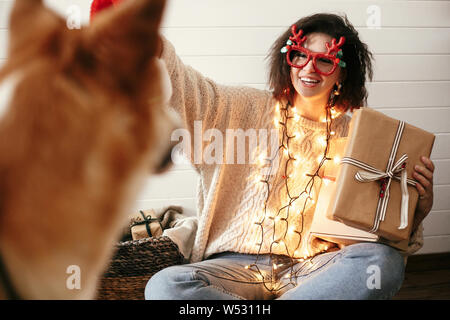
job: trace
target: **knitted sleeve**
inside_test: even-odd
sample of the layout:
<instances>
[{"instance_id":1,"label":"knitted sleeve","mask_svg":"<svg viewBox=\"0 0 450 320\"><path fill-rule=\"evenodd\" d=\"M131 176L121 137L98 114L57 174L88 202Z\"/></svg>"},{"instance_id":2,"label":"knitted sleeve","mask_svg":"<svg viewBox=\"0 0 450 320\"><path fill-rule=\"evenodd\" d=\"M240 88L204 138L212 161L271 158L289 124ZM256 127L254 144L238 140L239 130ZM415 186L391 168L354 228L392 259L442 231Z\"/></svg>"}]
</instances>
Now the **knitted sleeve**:
<instances>
[{"instance_id":1,"label":"knitted sleeve","mask_svg":"<svg viewBox=\"0 0 450 320\"><path fill-rule=\"evenodd\" d=\"M178 56L172 44L165 38L161 35L162 43L162 50L161 57L166 64L171 81L173 94L170 102L171 106L175 109L182 119L183 125L191 134L201 135L197 141L203 137L203 133L207 130L212 128L220 130L224 134L226 129L230 127L244 128L249 123L253 123L250 120L255 114L265 109L271 97L270 92L239 86L228 86L220 85L189 66L184 64ZM194 136L192 136L191 143L191 161L195 166L199 161L198 157L194 160L195 152L200 146L194 146Z\"/></svg>"},{"instance_id":2,"label":"knitted sleeve","mask_svg":"<svg viewBox=\"0 0 450 320\"><path fill-rule=\"evenodd\" d=\"M421 223L417 228L416 230L413 230L412 234L411 234L409 243L408 248L406 252L407 255L411 255L413 254L422 248L424 244L423 231L423 223Z\"/></svg>"}]
</instances>

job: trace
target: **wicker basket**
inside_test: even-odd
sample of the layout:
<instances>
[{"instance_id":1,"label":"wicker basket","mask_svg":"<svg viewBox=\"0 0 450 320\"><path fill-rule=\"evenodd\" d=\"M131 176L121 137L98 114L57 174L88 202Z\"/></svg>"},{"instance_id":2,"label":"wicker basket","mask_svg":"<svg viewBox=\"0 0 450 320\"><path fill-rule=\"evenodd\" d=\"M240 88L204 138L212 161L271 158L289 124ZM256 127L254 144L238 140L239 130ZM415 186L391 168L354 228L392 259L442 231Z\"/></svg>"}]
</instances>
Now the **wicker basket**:
<instances>
[{"instance_id":1,"label":"wicker basket","mask_svg":"<svg viewBox=\"0 0 450 320\"><path fill-rule=\"evenodd\" d=\"M106 272L100 280L97 299L104 300L117 300L121 299L128 300L140 300L144 299L144 291L146 284L152 275L162 269L173 265L182 264L184 259L177 246L170 238L165 236L156 238L149 238L138 240L121 242L117 244L115 253L111 264Z\"/></svg>"}]
</instances>

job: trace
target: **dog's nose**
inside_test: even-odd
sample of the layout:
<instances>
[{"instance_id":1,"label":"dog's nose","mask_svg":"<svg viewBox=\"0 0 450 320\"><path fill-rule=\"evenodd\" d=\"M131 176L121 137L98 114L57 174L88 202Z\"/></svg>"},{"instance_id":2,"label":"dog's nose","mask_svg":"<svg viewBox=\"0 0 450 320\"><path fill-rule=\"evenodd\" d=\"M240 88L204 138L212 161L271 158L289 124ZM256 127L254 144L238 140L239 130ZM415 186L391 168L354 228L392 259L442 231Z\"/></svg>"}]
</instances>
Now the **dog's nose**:
<instances>
[{"instance_id":1,"label":"dog's nose","mask_svg":"<svg viewBox=\"0 0 450 320\"><path fill-rule=\"evenodd\" d=\"M173 165L172 152L176 144L175 143L171 143L165 153L157 167L155 171L156 174L161 174L169 170L172 166Z\"/></svg>"}]
</instances>

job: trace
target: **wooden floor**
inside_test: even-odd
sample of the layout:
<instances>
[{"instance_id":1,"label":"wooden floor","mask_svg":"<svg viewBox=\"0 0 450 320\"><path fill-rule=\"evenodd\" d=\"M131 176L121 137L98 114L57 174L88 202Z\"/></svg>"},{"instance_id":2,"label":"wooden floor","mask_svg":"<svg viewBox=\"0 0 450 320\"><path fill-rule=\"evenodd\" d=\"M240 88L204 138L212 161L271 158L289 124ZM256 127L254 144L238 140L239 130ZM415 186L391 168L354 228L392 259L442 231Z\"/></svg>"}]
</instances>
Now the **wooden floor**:
<instances>
[{"instance_id":1,"label":"wooden floor","mask_svg":"<svg viewBox=\"0 0 450 320\"><path fill-rule=\"evenodd\" d=\"M413 256L409 257L406 269L405 279L402 288L394 298L406 300L414 299L429 300L431 299L436 300L450 299L450 253L443 253L441 254L433 254Z\"/></svg>"}]
</instances>

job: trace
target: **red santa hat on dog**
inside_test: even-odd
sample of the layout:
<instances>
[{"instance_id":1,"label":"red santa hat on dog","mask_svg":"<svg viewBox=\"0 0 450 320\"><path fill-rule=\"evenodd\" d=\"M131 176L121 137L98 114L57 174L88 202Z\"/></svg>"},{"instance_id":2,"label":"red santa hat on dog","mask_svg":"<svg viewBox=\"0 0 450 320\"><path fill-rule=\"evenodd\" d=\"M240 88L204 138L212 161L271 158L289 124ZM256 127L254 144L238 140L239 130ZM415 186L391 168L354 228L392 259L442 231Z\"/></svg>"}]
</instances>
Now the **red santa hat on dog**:
<instances>
[{"instance_id":1,"label":"red santa hat on dog","mask_svg":"<svg viewBox=\"0 0 450 320\"><path fill-rule=\"evenodd\" d=\"M94 0L91 5L90 15L90 19L92 20L96 14L112 5L114 6L120 3L123 0Z\"/></svg>"}]
</instances>

